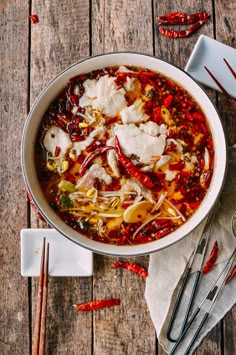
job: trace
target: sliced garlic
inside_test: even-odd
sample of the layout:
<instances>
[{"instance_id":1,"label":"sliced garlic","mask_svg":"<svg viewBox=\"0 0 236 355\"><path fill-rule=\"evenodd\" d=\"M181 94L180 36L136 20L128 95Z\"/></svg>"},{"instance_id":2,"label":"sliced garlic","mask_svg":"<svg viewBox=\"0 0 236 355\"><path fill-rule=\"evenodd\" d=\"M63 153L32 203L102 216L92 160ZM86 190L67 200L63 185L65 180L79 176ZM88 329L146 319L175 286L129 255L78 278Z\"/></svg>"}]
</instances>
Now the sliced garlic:
<instances>
[{"instance_id":1,"label":"sliced garlic","mask_svg":"<svg viewBox=\"0 0 236 355\"><path fill-rule=\"evenodd\" d=\"M133 223L142 222L147 218L149 213L147 212L150 212L153 206L149 201L140 201L142 202L138 202L133 205L129 206L125 211L123 215L123 218L125 222L129 223Z\"/></svg>"}]
</instances>

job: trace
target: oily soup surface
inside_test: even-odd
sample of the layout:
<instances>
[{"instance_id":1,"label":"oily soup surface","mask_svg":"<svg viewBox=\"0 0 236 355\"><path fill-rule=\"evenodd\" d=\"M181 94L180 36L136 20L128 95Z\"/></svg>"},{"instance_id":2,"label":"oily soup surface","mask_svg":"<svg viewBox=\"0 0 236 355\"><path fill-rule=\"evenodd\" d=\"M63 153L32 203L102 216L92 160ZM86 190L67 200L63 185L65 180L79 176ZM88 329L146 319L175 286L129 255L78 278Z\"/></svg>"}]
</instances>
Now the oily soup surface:
<instances>
[{"instance_id":1,"label":"oily soup surface","mask_svg":"<svg viewBox=\"0 0 236 355\"><path fill-rule=\"evenodd\" d=\"M58 98L51 104L43 118L35 150L37 171L41 187L50 205L65 223L87 237L97 241L119 245L147 243L163 237L176 229L188 219L199 206L207 191L212 175L214 163L214 151L212 137L203 111L185 89L170 79L157 72L149 71L143 68L122 66L110 67L88 73L72 78Z\"/></svg>"}]
</instances>

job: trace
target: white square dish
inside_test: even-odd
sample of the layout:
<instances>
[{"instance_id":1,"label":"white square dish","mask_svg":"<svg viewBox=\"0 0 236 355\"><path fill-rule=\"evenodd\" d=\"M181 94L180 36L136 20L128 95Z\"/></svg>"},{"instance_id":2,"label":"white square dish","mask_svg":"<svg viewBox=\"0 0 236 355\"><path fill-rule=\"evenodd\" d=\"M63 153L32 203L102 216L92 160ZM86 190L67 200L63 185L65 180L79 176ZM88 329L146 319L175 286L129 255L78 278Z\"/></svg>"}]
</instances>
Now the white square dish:
<instances>
[{"instance_id":1,"label":"white square dish","mask_svg":"<svg viewBox=\"0 0 236 355\"><path fill-rule=\"evenodd\" d=\"M232 68L236 71L236 49L224 44L209 37L204 35L201 35L198 40L191 55L185 68L185 71L189 74L195 79L201 83L210 87L220 92L220 90L213 80L204 68L205 65L223 86L228 92L232 97L236 98L236 81L225 63L223 59L224 58L228 61Z\"/></svg>"},{"instance_id":2,"label":"white square dish","mask_svg":"<svg viewBox=\"0 0 236 355\"><path fill-rule=\"evenodd\" d=\"M30 277L39 276L42 246L44 236L50 245L49 272L49 276L71 276L88 277L93 275L93 253L87 249L83 248L67 239L54 229L21 229L21 275Z\"/></svg>"}]
</instances>

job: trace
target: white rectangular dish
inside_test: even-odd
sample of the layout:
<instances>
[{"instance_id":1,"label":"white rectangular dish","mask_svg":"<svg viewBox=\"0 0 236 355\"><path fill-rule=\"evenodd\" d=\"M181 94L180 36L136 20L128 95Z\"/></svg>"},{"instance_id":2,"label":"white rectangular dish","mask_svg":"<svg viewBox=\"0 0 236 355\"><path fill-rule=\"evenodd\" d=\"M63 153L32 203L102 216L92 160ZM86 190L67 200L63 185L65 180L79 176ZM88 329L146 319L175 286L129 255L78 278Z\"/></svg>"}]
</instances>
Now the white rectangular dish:
<instances>
[{"instance_id":1,"label":"white rectangular dish","mask_svg":"<svg viewBox=\"0 0 236 355\"><path fill-rule=\"evenodd\" d=\"M49 276L74 276L85 277L92 276L93 272L93 253L87 249L83 248L61 235L60 233L53 229L21 229L21 275L30 277L39 276L41 255L43 240L44 236L50 245L49 272Z\"/></svg>"},{"instance_id":2,"label":"white rectangular dish","mask_svg":"<svg viewBox=\"0 0 236 355\"><path fill-rule=\"evenodd\" d=\"M201 35L198 40L191 55L185 68L185 71L189 74L195 79L201 83L210 87L220 92L220 90L213 80L204 68L205 65L223 86L228 92L232 97L236 98L236 81L228 68L225 63L223 59L224 58L228 61L232 68L236 71L236 49L213 39L205 35Z\"/></svg>"}]
</instances>

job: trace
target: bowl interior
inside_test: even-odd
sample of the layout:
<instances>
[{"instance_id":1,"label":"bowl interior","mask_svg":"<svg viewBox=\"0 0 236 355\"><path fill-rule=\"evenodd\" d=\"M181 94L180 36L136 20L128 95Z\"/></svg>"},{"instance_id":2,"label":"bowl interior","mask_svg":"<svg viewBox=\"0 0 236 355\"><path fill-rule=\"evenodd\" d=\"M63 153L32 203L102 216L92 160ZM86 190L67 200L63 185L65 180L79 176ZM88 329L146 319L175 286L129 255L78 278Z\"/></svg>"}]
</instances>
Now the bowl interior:
<instances>
[{"instance_id":1,"label":"bowl interior","mask_svg":"<svg viewBox=\"0 0 236 355\"><path fill-rule=\"evenodd\" d=\"M141 255L162 249L178 241L190 233L206 216L213 206L221 190L225 176L227 155L225 136L219 116L214 106L208 96L202 89L190 76L180 69L166 62L154 57L143 54L122 52L124 53L113 53L91 57L73 65L62 72L49 83L36 100L26 121L23 134L22 143L22 163L23 173L28 190L33 200L41 213L50 224L61 233L76 243L102 254L121 255ZM199 104L207 117L208 123L212 133L215 151L215 165L211 183L208 191L200 207L189 220L174 232L157 241L145 244L134 246L117 246L99 243L83 236L66 225L55 213L48 204L42 192L37 178L34 160L34 154L35 142L39 126L43 116L49 105L66 85L70 78L83 73L113 65L128 65L144 67L154 71L157 71L172 79L187 90Z\"/></svg>"}]
</instances>

